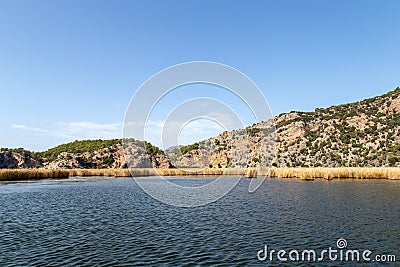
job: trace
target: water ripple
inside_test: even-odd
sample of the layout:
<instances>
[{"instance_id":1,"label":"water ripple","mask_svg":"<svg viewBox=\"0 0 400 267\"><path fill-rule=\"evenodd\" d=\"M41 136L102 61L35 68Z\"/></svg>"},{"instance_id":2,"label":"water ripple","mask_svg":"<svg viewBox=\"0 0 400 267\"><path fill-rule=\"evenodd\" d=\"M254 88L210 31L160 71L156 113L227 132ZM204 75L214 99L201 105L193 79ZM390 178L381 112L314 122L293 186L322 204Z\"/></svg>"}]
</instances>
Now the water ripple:
<instances>
[{"instance_id":1,"label":"water ripple","mask_svg":"<svg viewBox=\"0 0 400 267\"><path fill-rule=\"evenodd\" d=\"M384 253L399 254L399 217L400 211L399 184L392 181L319 181L309 182L281 180L267 180L259 190L252 194L247 193L248 180L244 180L229 194L220 200L207 206L189 209L166 206L149 197L130 179L98 179L22 183L0 185L0 266L174 266L262 266L257 259L257 251L267 245L276 249L325 249L330 246L334 247L338 238L345 238L352 248L371 249ZM193 184L192 179L179 179L180 184ZM314 266L309 263L295 263L301 266ZM333 265L326 261L325 266Z\"/></svg>"}]
</instances>

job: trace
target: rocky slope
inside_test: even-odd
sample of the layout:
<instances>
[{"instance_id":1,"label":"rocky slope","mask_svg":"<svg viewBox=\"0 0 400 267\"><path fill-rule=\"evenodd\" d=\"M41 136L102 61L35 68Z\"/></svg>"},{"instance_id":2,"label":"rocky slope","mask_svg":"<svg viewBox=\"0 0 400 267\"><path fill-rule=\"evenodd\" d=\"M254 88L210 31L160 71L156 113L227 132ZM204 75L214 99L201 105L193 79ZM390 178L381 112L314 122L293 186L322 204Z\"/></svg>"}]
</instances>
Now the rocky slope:
<instances>
[{"instance_id":1,"label":"rocky slope","mask_svg":"<svg viewBox=\"0 0 400 267\"><path fill-rule=\"evenodd\" d=\"M222 134L217 137L198 143L197 147L189 146L183 150L183 155L176 151L171 156L176 165L187 166L191 165L217 167L244 167L259 164L263 166L292 167L300 166L304 167L375 166L400 166L400 87L386 94L358 102L318 109L313 112L293 112L279 115L275 119L257 124L245 129Z\"/></svg>"},{"instance_id":2,"label":"rocky slope","mask_svg":"<svg viewBox=\"0 0 400 267\"><path fill-rule=\"evenodd\" d=\"M11 169L20 168L29 168L38 167L40 164L40 162L34 158L32 156L31 152L23 150L24 149L1 149L0 152L0 169L7 168Z\"/></svg>"},{"instance_id":3,"label":"rocky slope","mask_svg":"<svg viewBox=\"0 0 400 267\"><path fill-rule=\"evenodd\" d=\"M79 168L83 169L118 168L127 168L127 162L123 148L123 144L121 139L114 139L112 140L89 140L77 141L65 144L55 147L43 152L32 152L21 149L2 149L0 153L0 168L35 168L40 167L48 169L72 169ZM143 168L156 167L169 168L170 164L162 151L147 142L133 140L127 144L130 156L129 158L131 167Z\"/></svg>"},{"instance_id":4,"label":"rocky slope","mask_svg":"<svg viewBox=\"0 0 400 267\"><path fill-rule=\"evenodd\" d=\"M373 166L400 166L400 87L388 93L380 96L353 103L317 109L313 112L293 112L282 114L271 120L250 126L245 129L225 132L214 138L207 139L191 145L169 149L165 152L147 142L132 140L125 144L129 152L129 157L124 157L122 139L106 140L94 140L78 141L61 145L43 152L31 152L21 149L1 149L0 154L0 168L20 168L43 167L52 169L65 168L123 168L127 166L140 167L210 167L214 168L268 166L287 167L325 167L356 166L360 167Z\"/></svg>"}]
</instances>

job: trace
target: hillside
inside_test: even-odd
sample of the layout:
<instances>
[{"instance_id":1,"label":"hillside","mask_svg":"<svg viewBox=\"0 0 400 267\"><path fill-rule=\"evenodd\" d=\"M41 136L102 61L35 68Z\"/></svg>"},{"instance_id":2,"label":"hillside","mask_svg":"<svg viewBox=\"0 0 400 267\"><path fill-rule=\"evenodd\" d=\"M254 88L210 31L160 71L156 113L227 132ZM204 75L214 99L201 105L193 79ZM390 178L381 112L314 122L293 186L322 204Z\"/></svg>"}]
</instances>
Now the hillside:
<instances>
[{"instance_id":1,"label":"hillside","mask_svg":"<svg viewBox=\"0 0 400 267\"><path fill-rule=\"evenodd\" d=\"M31 168L38 167L40 164L36 157L34 157L32 152L25 150L21 148L15 149L1 148L0 151L0 169L5 169L5 168L9 169L22 168Z\"/></svg>"},{"instance_id":2,"label":"hillside","mask_svg":"<svg viewBox=\"0 0 400 267\"><path fill-rule=\"evenodd\" d=\"M294 112L280 116L276 119L277 131L278 152L276 162L280 166L324 166L328 167L349 166L398 166L400 153L400 138L399 134L400 122L400 87L386 94L358 102L321 109L309 113L301 112Z\"/></svg>"},{"instance_id":3,"label":"hillside","mask_svg":"<svg viewBox=\"0 0 400 267\"><path fill-rule=\"evenodd\" d=\"M399 133L400 121L400 87L386 94L358 102L317 109L313 112L293 112L279 115L274 119L275 127L273 126L272 121L262 122L242 130L224 133L216 137L199 143L197 147L189 146L183 150L183 156L176 152L172 157L180 166L188 166L192 165L216 167L243 167L272 162L272 166L283 167L328 167L351 166L363 167L370 166L400 166L400 137ZM272 139L276 140L276 149L274 154Z\"/></svg>"},{"instance_id":4,"label":"hillside","mask_svg":"<svg viewBox=\"0 0 400 267\"><path fill-rule=\"evenodd\" d=\"M250 126L244 129L223 133L216 137L205 140L186 146L174 147L163 151L147 142L130 140L129 144L130 158L130 166L139 167L208 167L212 168L268 166L285 167L377 167L400 166L400 87L386 94L357 102L324 108L319 108L312 112L292 112L280 115L271 120ZM123 151L121 138L111 140L91 140L77 141L60 145L43 152L32 152L21 149L0 149L0 168L29 168L42 167L51 169L68 168L123 168L127 166Z\"/></svg>"},{"instance_id":5,"label":"hillside","mask_svg":"<svg viewBox=\"0 0 400 267\"><path fill-rule=\"evenodd\" d=\"M25 150L21 148L17 149L1 149L0 154L0 168L34 168L41 167L49 169L71 169L80 168L85 169L122 168L127 168L123 150L122 139L102 140L97 140L88 140L76 141L60 145L43 152L33 152ZM168 160L165 157L163 151L147 142L132 140L129 143L129 149L133 156L130 166L139 168L160 167L169 168Z\"/></svg>"}]
</instances>

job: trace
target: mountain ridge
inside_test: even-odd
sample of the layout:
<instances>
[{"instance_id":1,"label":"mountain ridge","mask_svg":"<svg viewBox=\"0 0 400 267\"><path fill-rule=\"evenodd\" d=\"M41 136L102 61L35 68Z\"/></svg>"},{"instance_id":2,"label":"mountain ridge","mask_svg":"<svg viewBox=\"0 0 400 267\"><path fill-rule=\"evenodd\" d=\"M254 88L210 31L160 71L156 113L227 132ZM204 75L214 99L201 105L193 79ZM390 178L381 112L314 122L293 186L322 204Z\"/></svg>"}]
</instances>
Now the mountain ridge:
<instances>
[{"instance_id":1,"label":"mountain ridge","mask_svg":"<svg viewBox=\"0 0 400 267\"><path fill-rule=\"evenodd\" d=\"M128 164L135 167L159 167L163 168L180 167L207 167L211 168L268 166L285 167L375 167L400 166L400 87L381 95L354 102L316 109L308 112L296 111L281 114L268 121L258 123L242 129L222 133L217 136L188 145L164 151L145 141L135 141L131 143L131 152L135 154L134 161ZM36 168L40 167L53 169L64 168L124 168L128 166L124 158L122 139L98 140L77 141L60 145L43 152L33 152L22 149L10 149L4 148L0 150L0 168Z\"/></svg>"}]
</instances>

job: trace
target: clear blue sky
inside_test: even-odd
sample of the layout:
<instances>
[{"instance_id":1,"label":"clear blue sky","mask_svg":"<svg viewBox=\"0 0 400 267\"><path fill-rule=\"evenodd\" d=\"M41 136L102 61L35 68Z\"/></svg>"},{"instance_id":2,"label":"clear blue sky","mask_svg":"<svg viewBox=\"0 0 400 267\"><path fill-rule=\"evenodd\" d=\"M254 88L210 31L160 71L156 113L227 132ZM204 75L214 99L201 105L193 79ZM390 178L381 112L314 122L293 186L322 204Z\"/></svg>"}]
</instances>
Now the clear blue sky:
<instances>
[{"instance_id":1,"label":"clear blue sky","mask_svg":"<svg viewBox=\"0 0 400 267\"><path fill-rule=\"evenodd\" d=\"M384 93L400 85L400 21L398 17L400 1L337 0L332 1L128 1L60 0L56 1L28 0L0 0L0 88L1 92L0 147L23 147L34 150L42 150L67 141L84 138L96 138L121 137L121 126L126 108L135 90L151 75L171 65L194 60L216 61L229 65L243 72L256 82L264 93L275 115L293 110L309 111L321 107L358 100Z\"/></svg>"}]
</instances>

